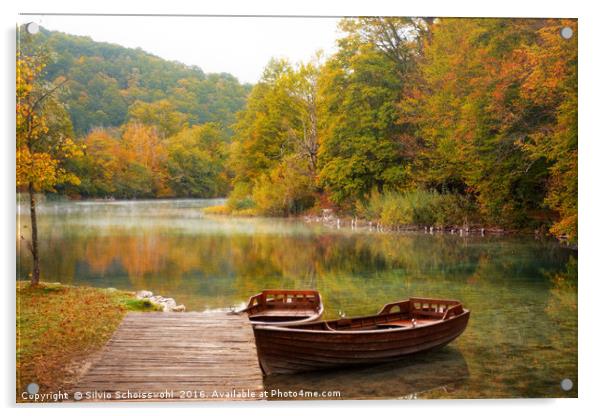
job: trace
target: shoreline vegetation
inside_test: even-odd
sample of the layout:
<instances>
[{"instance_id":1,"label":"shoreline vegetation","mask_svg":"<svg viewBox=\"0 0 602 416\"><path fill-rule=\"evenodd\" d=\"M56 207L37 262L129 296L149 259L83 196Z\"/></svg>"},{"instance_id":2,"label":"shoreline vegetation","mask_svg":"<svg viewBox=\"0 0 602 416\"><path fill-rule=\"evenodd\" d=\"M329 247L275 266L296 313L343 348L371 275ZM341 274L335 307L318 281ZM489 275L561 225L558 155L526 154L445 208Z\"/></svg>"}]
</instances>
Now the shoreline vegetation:
<instances>
[{"instance_id":1,"label":"shoreline vegetation","mask_svg":"<svg viewBox=\"0 0 602 416\"><path fill-rule=\"evenodd\" d=\"M151 301L148 292L139 294L110 288L99 288L84 286L74 286L57 283L40 282L36 287L25 281L17 281L16 288L17 309L16 332L16 390L18 402L29 383L36 382L40 387L40 393L64 390L72 384L106 343L128 312L155 312L164 310L163 306Z\"/></svg>"},{"instance_id":2,"label":"shoreline vegetation","mask_svg":"<svg viewBox=\"0 0 602 416\"><path fill-rule=\"evenodd\" d=\"M373 191L368 201L357 204L355 210L346 212L332 208L322 208L315 206L310 209L290 216L301 219L308 223L319 223L332 228L366 229L370 231L397 232L422 232L431 234L438 232L462 235L478 234L482 235L489 234L503 235L518 234L529 234L553 237L545 227L510 227L484 222L478 213L476 206L465 197L453 194L442 194L426 191L417 191L413 192L380 194ZM216 205L203 208L203 212L208 215L243 217L267 217L271 216L255 205L251 198L241 205L235 201L227 200L224 205ZM574 250L578 250L578 244L569 242L566 238L556 238L559 242Z\"/></svg>"}]
</instances>

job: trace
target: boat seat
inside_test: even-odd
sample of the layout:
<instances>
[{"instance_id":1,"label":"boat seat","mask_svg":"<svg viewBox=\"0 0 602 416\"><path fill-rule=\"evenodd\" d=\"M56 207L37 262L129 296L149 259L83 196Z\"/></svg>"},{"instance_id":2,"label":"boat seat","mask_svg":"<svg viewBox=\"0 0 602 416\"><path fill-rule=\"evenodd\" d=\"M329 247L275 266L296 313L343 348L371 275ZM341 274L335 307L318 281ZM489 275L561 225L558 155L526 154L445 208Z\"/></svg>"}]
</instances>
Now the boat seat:
<instances>
[{"instance_id":1,"label":"boat seat","mask_svg":"<svg viewBox=\"0 0 602 416\"><path fill-rule=\"evenodd\" d=\"M412 327L412 321L410 320L398 320L394 321L384 322L376 325L379 327L387 327L391 326L398 327ZM431 323L433 322L433 320L423 319L416 319L416 326L419 326Z\"/></svg>"},{"instance_id":2,"label":"boat seat","mask_svg":"<svg viewBox=\"0 0 602 416\"><path fill-rule=\"evenodd\" d=\"M252 314L253 318L264 317L280 317L278 316L287 317L308 317L316 314L316 310L309 308L297 308L285 310L281 309L267 310Z\"/></svg>"}]
</instances>

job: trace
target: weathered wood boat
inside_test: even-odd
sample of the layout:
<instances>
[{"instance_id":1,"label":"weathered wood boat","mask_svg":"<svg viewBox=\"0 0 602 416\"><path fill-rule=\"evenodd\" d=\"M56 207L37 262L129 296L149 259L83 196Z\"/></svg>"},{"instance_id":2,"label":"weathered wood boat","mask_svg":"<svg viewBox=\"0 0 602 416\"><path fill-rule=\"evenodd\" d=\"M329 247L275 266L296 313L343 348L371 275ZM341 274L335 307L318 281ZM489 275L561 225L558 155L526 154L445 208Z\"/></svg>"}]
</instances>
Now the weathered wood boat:
<instances>
[{"instance_id":1,"label":"weathered wood boat","mask_svg":"<svg viewBox=\"0 0 602 416\"><path fill-rule=\"evenodd\" d=\"M408 355L430 350L444 346L459 336L466 328L471 313L458 301L441 299L411 298L407 300L387 304L376 315L282 326L253 325L259 363L265 375L303 372L338 367L345 367L392 361Z\"/></svg>"},{"instance_id":2,"label":"weathered wood boat","mask_svg":"<svg viewBox=\"0 0 602 416\"><path fill-rule=\"evenodd\" d=\"M265 290L260 293L250 297L246 308L238 312L246 312L251 322L255 325L264 325L277 326L308 323L315 321L321 318L324 310L320 294L315 290L295 290L278 289L274 290Z\"/></svg>"}]
</instances>

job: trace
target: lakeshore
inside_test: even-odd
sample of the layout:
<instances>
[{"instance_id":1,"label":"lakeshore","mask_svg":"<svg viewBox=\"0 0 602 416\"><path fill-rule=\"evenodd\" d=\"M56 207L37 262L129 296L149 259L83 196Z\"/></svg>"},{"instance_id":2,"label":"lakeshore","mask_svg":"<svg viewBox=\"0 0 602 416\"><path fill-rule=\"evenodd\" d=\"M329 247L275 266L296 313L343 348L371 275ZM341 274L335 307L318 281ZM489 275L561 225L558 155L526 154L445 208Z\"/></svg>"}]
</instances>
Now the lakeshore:
<instances>
[{"instance_id":1,"label":"lakeshore","mask_svg":"<svg viewBox=\"0 0 602 416\"><path fill-rule=\"evenodd\" d=\"M449 224L445 225L439 224L414 224L410 223L402 224L384 224L380 221L368 219L336 212L332 209L322 209L320 214L316 214L314 209L311 213L304 213L292 216L289 218L300 219L309 224L319 224L332 229L347 229L359 231L376 232L404 232L429 234L433 235L439 233L457 235L461 237L493 235L504 236L517 235L532 236L539 238L555 239L560 244L577 252L578 244L569 242L568 240L551 236L544 228L505 228L500 226L485 224ZM268 218L251 209L237 211L233 210L226 205L214 205L203 208L203 213L207 215L243 218L261 217Z\"/></svg>"},{"instance_id":2,"label":"lakeshore","mask_svg":"<svg viewBox=\"0 0 602 416\"><path fill-rule=\"evenodd\" d=\"M134 292L117 290L112 288L105 289L43 282L36 287L31 287L27 281L17 281L17 310L16 333L17 337L16 376L17 399L19 399L29 383L35 382L40 388L40 393L54 392L67 389L77 378L92 358L106 343L127 313L131 311L159 311L160 307L143 299L138 299Z\"/></svg>"}]
</instances>

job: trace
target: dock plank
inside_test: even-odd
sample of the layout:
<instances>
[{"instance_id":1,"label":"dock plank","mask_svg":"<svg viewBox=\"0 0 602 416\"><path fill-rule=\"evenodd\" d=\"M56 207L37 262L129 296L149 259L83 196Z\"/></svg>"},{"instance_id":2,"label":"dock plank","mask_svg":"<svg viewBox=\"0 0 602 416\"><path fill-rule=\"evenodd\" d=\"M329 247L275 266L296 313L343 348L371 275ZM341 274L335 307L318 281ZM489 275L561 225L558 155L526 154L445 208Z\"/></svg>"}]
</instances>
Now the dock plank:
<instances>
[{"instance_id":1,"label":"dock plank","mask_svg":"<svg viewBox=\"0 0 602 416\"><path fill-rule=\"evenodd\" d=\"M245 317L223 313L205 313L197 312L177 313L152 312L148 313L128 313L100 354L75 385L71 393L80 393L84 401L131 400L260 400L264 388L262 373L258 363L255 345L251 326Z\"/></svg>"}]
</instances>

